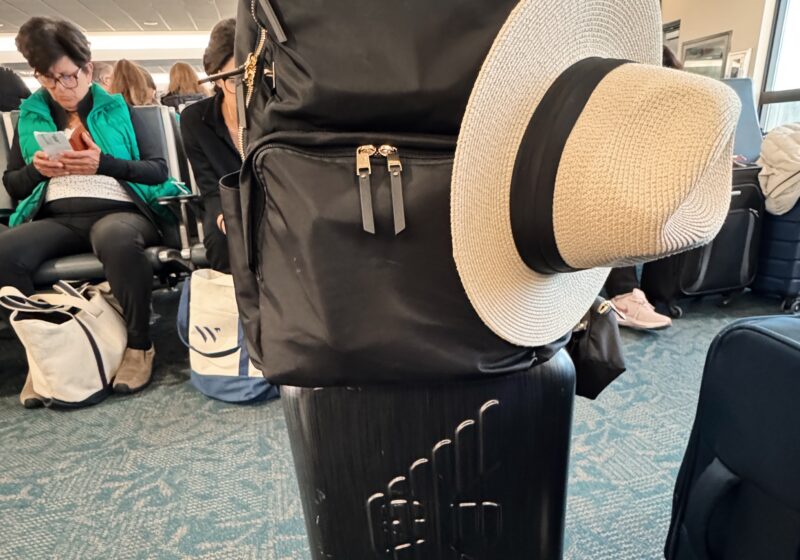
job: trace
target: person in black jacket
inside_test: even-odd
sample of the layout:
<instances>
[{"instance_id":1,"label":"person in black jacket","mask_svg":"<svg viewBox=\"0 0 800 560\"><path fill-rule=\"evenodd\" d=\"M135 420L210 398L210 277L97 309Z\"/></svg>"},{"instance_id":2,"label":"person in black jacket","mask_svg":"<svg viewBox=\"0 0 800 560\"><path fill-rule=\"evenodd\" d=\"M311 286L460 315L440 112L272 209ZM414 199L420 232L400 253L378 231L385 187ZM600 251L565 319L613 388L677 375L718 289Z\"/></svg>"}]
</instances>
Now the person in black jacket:
<instances>
[{"instance_id":1,"label":"person in black jacket","mask_svg":"<svg viewBox=\"0 0 800 560\"><path fill-rule=\"evenodd\" d=\"M224 219L222 213L218 185L221 177L240 169L242 162L240 153L236 99L236 77L215 82L215 95L186 107L181 116L181 129L185 147L204 205L204 241L208 261L215 270L227 273L230 269ZM235 19L227 19L218 23L212 31L208 47L205 52L203 61L206 72L210 75L234 69L234 47Z\"/></svg>"},{"instance_id":2,"label":"person in black jacket","mask_svg":"<svg viewBox=\"0 0 800 560\"><path fill-rule=\"evenodd\" d=\"M10 220L11 228L0 233L0 286L13 286L28 296L35 292L33 276L41 264L50 259L93 251L102 263L113 292L122 305L127 327L127 348L113 384L115 392L128 393L141 389L150 381L154 352L149 332L153 270L144 248L161 242L157 197L179 194L179 189L169 180L167 164L157 145L150 141L145 126L120 96L112 96L92 81L91 53L87 39L73 23L38 16L23 24L17 37L17 47L35 71L42 88L23 102L7 168L2 180L11 197L20 202ZM37 146L36 132L63 130L84 145L52 158ZM20 399L27 408L41 406L43 400L34 393L29 375Z\"/></svg>"},{"instance_id":3,"label":"person in black jacket","mask_svg":"<svg viewBox=\"0 0 800 560\"><path fill-rule=\"evenodd\" d=\"M0 66L0 111L4 112L18 110L22 100L30 96L30 91L19 75L9 68Z\"/></svg>"}]
</instances>

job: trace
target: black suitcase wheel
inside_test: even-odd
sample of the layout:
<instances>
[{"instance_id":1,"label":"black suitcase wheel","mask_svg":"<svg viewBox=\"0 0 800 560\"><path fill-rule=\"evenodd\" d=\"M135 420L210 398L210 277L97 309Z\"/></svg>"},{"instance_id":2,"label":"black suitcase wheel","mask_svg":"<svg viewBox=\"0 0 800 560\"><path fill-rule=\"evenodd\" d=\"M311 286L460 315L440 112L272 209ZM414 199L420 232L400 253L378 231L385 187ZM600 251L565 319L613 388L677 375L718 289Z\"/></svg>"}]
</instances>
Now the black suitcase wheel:
<instances>
[{"instance_id":1,"label":"black suitcase wheel","mask_svg":"<svg viewBox=\"0 0 800 560\"><path fill-rule=\"evenodd\" d=\"M745 290L739 290L732 292L727 292L722 294L723 298L718 305L723 308L728 307L735 298L740 295L744 293Z\"/></svg>"},{"instance_id":2,"label":"black suitcase wheel","mask_svg":"<svg viewBox=\"0 0 800 560\"><path fill-rule=\"evenodd\" d=\"M781 310L786 313L800 314L800 297L795 298L788 298L784 299L781 305Z\"/></svg>"},{"instance_id":3,"label":"black suitcase wheel","mask_svg":"<svg viewBox=\"0 0 800 560\"><path fill-rule=\"evenodd\" d=\"M675 304L670 304L668 310L669 316L672 318L678 319L682 318L683 314L684 314L683 309L679 306Z\"/></svg>"}]
</instances>

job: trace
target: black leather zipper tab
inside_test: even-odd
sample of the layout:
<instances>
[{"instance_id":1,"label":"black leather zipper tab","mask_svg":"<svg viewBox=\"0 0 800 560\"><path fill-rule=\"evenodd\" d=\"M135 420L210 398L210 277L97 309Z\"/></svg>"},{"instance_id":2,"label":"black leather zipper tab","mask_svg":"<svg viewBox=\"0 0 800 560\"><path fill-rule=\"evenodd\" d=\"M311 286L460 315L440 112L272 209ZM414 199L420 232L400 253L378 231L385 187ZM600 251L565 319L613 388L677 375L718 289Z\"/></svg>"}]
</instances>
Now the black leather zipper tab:
<instances>
[{"instance_id":1,"label":"black leather zipper tab","mask_svg":"<svg viewBox=\"0 0 800 560\"><path fill-rule=\"evenodd\" d=\"M393 213L394 229L395 235L399 235L406 227L403 193L402 176L403 168L399 156L397 148L389 145L382 145L379 149L379 153L387 159L387 166L390 177L391 185L391 196Z\"/></svg>"},{"instance_id":2,"label":"black leather zipper tab","mask_svg":"<svg viewBox=\"0 0 800 560\"><path fill-rule=\"evenodd\" d=\"M248 129L247 120L245 88L243 81L239 81L236 86L236 90L237 110L239 126L244 129Z\"/></svg>"},{"instance_id":3,"label":"black leather zipper tab","mask_svg":"<svg viewBox=\"0 0 800 560\"><path fill-rule=\"evenodd\" d=\"M283 43L287 42L287 37L283 28L276 14L269 1L270 0L259 0L259 4L264 12L266 17L274 39L279 43Z\"/></svg>"}]
</instances>

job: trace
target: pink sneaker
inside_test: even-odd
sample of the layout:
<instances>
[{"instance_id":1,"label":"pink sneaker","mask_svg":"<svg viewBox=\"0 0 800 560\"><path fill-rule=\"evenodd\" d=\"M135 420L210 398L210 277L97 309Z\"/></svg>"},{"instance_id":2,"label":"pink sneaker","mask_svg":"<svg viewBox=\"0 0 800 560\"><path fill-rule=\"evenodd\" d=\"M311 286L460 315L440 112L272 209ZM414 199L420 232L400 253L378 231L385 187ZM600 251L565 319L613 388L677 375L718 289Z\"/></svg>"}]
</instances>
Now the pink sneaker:
<instances>
[{"instance_id":1,"label":"pink sneaker","mask_svg":"<svg viewBox=\"0 0 800 560\"><path fill-rule=\"evenodd\" d=\"M672 320L668 317L656 312L654 306L648 301L644 292L639 289L634 289L632 292L617 296L611 300L616 307L624 316L624 318L619 318L618 322L620 326L641 330L658 330L667 328L672 325Z\"/></svg>"}]
</instances>

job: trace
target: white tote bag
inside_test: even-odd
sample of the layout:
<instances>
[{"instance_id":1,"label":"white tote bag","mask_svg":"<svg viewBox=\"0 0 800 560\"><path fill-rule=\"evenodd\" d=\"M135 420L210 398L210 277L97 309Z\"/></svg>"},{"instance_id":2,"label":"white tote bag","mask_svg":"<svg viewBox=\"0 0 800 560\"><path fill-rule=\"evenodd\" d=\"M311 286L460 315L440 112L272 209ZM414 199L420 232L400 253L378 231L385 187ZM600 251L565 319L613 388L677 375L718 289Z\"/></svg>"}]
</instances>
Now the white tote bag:
<instances>
[{"instance_id":1,"label":"white tote bag","mask_svg":"<svg viewBox=\"0 0 800 560\"><path fill-rule=\"evenodd\" d=\"M179 336L189 350L192 384L206 396L227 402L238 403L247 403L270 399L278 396L277 388L268 383L249 358L242 325L240 321L232 276L208 269L194 271L185 282L179 306L177 322Z\"/></svg>"},{"instance_id":2,"label":"white tote bag","mask_svg":"<svg viewBox=\"0 0 800 560\"><path fill-rule=\"evenodd\" d=\"M46 404L54 406L75 407L90 405L102 401L110 392L110 384L121 363L127 343L127 332L123 318L106 300L101 291L91 285L78 289L62 282L53 287L57 293L25 296L14 287L3 287L0 291L0 305L12 311L10 322L26 351L34 391L45 399Z\"/></svg>"}]
</instances>

